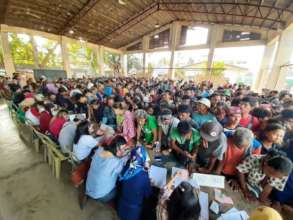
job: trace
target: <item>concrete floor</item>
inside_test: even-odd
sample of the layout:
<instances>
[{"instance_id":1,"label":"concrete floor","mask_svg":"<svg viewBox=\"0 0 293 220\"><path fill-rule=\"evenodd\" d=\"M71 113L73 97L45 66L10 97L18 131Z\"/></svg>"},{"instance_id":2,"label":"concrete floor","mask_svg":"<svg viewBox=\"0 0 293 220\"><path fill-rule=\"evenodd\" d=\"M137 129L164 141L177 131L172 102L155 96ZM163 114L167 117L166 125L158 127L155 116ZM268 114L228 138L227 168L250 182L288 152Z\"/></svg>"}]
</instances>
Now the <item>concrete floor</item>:
<instances>
[{"instance_id":1,"label":"concrete floor","mask_svg":"<svg viewBox=\"0 0 293 220\"><path fill-rule=\"evenodd\" d=\"M77 200L77 190L70 184L68 175L64 177L59 181L53 177L48 165L43 162L42 155L37 153L31 148L25 145L19 137L16 128L13 123L8 114L7 108L4 104L0 104L0 220L82 220L94 219L97 220L114 220L118 219L115 213L111 208L107 207L100 203L93 201L88 201L84 210L80 210ZM66 173L65 169L62 174ZM68 174L70 169L68 168Z\"/></svg>"}]
</instances>

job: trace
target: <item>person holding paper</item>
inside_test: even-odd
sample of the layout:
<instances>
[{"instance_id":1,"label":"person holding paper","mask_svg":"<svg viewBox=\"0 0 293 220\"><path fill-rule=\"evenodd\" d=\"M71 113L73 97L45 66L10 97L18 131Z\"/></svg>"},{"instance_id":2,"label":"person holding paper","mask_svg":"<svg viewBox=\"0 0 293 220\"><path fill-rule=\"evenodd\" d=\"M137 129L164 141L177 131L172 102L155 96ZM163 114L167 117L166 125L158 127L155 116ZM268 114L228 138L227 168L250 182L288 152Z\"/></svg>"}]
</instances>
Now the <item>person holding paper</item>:
<instances>
[{"instance_id":1,"label":"person holding paper","mask_svg":"<svg viewBox=\"0 0 293 220\"><path fill-rule=\"evenodd\" d=\"M164 188L163 192L160 196L156 211L157 215L157 220L186 220L192 219L196 220L200 217L201 208L200 204L197 190L192 187L191 184L185 181L181 182L175 189L173 188L176 178L180 178L181 174L179 171L169 182Z\"/></svg>"},{"instance_id":2,"label":"person holding paper","mask_svg":"<svg viewBox=\"0 0 293 220\"><path fill-rule=\"evenodd\" d=\"M244 195L247 199L252 200L259 199L261 202L270 204L269 197L273 189L274 188L280 191L283 191L289 175L292 170L292 163L290 159L286 157L284 153L277 151L273 150L266 155L253 155L247 158L241 163L237 166L238 174L238 178L242 190Z\"/></svg>"},{"instance_id":3,"label":"person holding paper","mask_svg":"<svg viewBox=\"0 0 293 220\"><path fill-rule=\"evenodd\" d=\"M200 139L201 139L198 131L190 127L192 126L186 121L181 121L176 128L172 131L171 138L171 146L173 150L173 152L178 161L185 166L187 166L189 162L194 161L196 160L197 152L198 147L200 143Z\"/></svg>"},{"instance_id":4,"label":"person holding paper","mask_svg":"<svg viewBox=\"0 0 293 220\"><path fill-rule=\"evenodd\" d=\"M130 158L123 170L119 179L120 181L120 190L118 198L118 215L121 220L139 220L145 199L150 196L151 192L152 192L151 183L147 170L148 164L148 156L146 151L144 147L135 147L131 152Z\"/></svg>"},{"instance_id":5,"label":"person holding paper","mask_svg":"<svg viewBox=\"0 0 293 220\"><path fill-rule=\"evenodd\" d=\"M202 138L202 142L198 150L197 162L200 167L198 169L199 172L202 173L210 174L211 173L216 169L216 165L217 161L222 161L224 156L224 154L227 148L227 140L222 127L218 122L210 121L202 125L201 129L200 130L200 134Z\"/></svg>"}]
</instances>

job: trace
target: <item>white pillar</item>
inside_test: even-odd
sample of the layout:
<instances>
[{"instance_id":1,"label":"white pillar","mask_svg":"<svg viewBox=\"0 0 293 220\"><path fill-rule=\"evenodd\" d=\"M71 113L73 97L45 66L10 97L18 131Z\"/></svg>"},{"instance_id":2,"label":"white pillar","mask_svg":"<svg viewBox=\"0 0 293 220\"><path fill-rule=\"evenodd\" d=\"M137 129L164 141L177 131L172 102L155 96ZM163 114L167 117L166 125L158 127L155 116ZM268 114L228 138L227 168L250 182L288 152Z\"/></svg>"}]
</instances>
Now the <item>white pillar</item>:
<instances>
[{"instance_id":1,"label":"white pillar","mask_svg":"<svg viewBox=\"0 0 293 220\"><path fill-rule=\"evenodd\" d=\"M211 74L211 70L214 56L214 51L219 40L221 34L220 31L220 26L216 25L212 25L209 31L209 50L207 66L209 74Z\"/></svg>"},{"instance_id":2,"label":"white pillar","mask_svg":"<svg viewBox=\"0 0 293 220\"><path fill-rule=\"evenodd\" d=\"M175 79L175 61L174 63L175 57L175 52L180 39L181 30L181 26L180 26L179 22L173 22L171 26L170 33L171 33L170 46L171 53L169 69L169 77L171 77L171 79Z\"/></svg>"},{"instance_id":3,"label":"white pillar","mask_svg":"<svg viewBox=\"0 0 293 220\"><path fill-rule=\"evenodd\" d=\"M127 56L126 54L122 54L120 55L122 70L122 74L121 76L127 77L128 72L126 71L128 71L127 66Z\"/></svg>"},{"instance_id":4,"label":"white pillar","mask_svg":"<svg viewBox=\"0 0 293 220\"><path fill-rule=\"evenodd\" d=\"M285 80L287 72L287 68L281 68L286 65L290 64L292 54L293 54L293 24L291 24L288 28L283 31L282 32L279 38L279 42L276 54L275 61L273 65L272 71L267 82L267 84L266 88L279 90L283 89L283 87Z\"/></svg>"},{"instance_id":5,"label":"white pillar","mask_svg":"<svg viewBox=\"0 0 293 220\"><path fill-rule=\"evenodd\" d=\"M11 77L15 71L15 68L12 56L9 45L8 38L8 33L6 32L1 32L1 38L3 54L3 60L6 73L9 77Z\"/></svg>"},{"instance_id":6,"label":"white pillar","mask_svg":"<svg viewBox=\"0 0 293 220\"><path fill-rule=\"evenodd\" d=\"M148 77L147 74L147 70L146 57L146 53L149 48L149 38L148 36L144 36L142 40L143 56L143 77L151 78L152 76L150 77L148 72Z\"/></svg>"},{"instance_id":7,"label":"white pillar","mask_svg":"<svg viewBox=\"0 0 293 220\"><path fill-rule=\"evenodd\" d=\"M100 76L104 76L105 75L104 70L104 48L103 46L99 46L98 61L99 59L99 72Z\"/></svg>"},{"instance_id":8,"label":"white pillar","mask_svg":"<svg viewBox=\"0 0 293 220\"><path fill-rule=\"evenodd\" d=\"M67 41L65 37L63 36L61 36L60 45L61 45L62 57L63 63L63 67L67 74L68 79L69 78L72 78L72 73L69 62L68 49L67 45Z\"/></svg>"}]
</instances>

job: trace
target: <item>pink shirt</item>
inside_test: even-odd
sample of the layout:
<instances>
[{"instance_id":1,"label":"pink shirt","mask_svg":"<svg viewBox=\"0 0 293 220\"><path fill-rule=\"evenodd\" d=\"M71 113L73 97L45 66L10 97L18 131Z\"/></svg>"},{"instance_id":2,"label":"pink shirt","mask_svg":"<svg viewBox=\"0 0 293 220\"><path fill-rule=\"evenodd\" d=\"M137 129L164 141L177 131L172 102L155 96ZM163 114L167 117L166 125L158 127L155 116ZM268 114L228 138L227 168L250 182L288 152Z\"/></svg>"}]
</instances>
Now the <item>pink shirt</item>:
<instances>
[{"instance_id":1,"label":"pink shirt","mask_svg":"<svg viewBox=\"0 0 293 220\"><path fill-rule=\"evenodd\" d=\"M128 141L135 137L136 135L134 121L134 117L132 112L128 111L127 112L126 110L124 119L123 124L123 134L124 136L127 140Z\"/></svg>"}]
</instances>

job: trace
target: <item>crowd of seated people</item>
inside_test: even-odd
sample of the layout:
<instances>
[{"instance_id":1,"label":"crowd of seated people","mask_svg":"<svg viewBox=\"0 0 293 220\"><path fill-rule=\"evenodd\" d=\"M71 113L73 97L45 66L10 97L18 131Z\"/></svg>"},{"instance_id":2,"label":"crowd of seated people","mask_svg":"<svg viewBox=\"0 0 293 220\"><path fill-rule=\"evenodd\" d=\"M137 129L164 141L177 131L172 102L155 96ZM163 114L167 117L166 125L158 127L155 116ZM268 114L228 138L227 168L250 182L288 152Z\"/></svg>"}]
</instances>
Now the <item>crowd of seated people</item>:
<instances>
[{"instance_id":1,"label":"crowd of seated people","mask_svg":"<svg viewBox=\"0 0 293 220\"><path fill-rule=\"evenodd\" d=\"M24 123L28 121L58 144L63 153L71 152L78 165L86 161L90 163L85 182L85 194L93 199L106 203L116 202L115 208L121 220L137 220L143 218L144 202L155 193L148 172L151 163L149 153L155 148L160 150L162 154L173 156L179 164L191 172L224 175L233 190L241 190L247 200L257 200L267 206L272 206L279 211L293 212L293 175L292 171L293 151L293 102L292 95L286 91L271 91L265 90L260 94L251 91L249 87L242 84L236 85L227 84L216 88L209 82L178 81L136 78L93 78L49 80L42 76L38 81L28 80L26 85L19 85L19 77L16 73L12 79L1 78L1 95L11 99L20 121ZM154 209L158 220L198 219L201 208L199 204L198 193L187 181L173 189L172 178L158 197L157 205ZM76 117L70 119L71 114Z\"/></svg>"}]
</instances>

